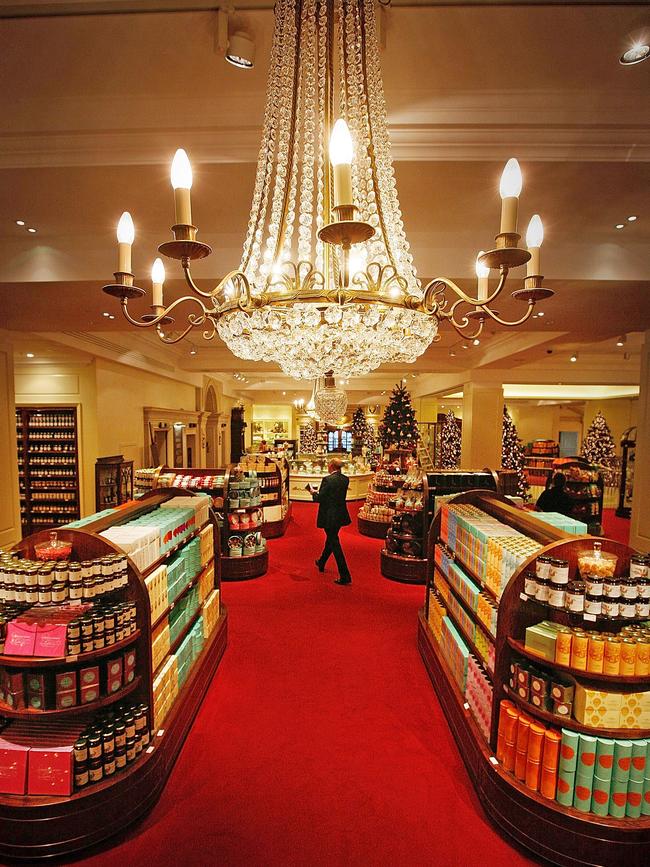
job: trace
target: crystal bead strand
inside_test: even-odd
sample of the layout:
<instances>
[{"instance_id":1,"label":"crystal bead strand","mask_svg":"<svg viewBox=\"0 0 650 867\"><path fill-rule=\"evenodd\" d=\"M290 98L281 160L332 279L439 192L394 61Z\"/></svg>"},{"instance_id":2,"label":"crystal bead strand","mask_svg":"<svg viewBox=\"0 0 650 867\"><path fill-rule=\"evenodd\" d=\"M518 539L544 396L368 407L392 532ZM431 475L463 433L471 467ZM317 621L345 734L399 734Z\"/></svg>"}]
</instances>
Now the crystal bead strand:
<instances>
[{"instance_id":1,"label":"crystal bead strand","mask_svg":"<svg viewBox=\"0 0 650 867\"><path fill-rule=\"evenodd\" d=\"M317 57L316 34L316 0L307 0L304 5L306 10L304 27L305 41L304 104L304 125L302 171L301 176L299 211L298 248L297 261L312 261L312 239L314 208L314 172L315 152L314 147L317 118Z\"/></svg>"}]
</instances>

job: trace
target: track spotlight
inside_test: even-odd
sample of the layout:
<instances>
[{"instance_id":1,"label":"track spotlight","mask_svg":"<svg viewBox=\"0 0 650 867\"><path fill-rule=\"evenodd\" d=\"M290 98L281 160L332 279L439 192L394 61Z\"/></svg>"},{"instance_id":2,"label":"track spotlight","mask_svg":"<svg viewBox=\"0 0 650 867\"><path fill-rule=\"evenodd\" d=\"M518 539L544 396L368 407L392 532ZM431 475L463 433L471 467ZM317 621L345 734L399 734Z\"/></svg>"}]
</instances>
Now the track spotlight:
<instances>
[{"instance_id":1,"label":"track spotlight","mask_svg":"<svg viewBox=\"0 0 650 867\"><path fill-rule=\"evenodd\" d=\"M255 47L253 39L249 34L240 29L231 31L230 14L233 10L229 7L217 11L217 41L216 46L218 51L223 54L227 62L239 68L249 69L254 67Z\"/></svg>"}]
</instances>

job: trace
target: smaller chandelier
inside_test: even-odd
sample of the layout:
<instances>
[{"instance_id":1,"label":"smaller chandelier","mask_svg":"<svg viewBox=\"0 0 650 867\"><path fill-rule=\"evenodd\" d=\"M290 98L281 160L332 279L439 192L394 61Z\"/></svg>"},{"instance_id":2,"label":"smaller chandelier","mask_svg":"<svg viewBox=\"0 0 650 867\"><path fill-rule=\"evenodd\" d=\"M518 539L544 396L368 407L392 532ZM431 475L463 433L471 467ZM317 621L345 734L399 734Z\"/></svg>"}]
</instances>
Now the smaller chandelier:
<instances>
[{"instance_id":1,"label":"smaller chandelier","mask_svg":"<svg viewBox=\"0 0 650 867\"><path fill-rule=\"evenodd\" d=\"M315 395L315 408L318 416L321 421L328 424L336 424L345 414L347 407L347 396L344 390L336 387L334 377L332 371L328 371L325 376L323 385L316 390Z\"/></svg>"}]
</instances>

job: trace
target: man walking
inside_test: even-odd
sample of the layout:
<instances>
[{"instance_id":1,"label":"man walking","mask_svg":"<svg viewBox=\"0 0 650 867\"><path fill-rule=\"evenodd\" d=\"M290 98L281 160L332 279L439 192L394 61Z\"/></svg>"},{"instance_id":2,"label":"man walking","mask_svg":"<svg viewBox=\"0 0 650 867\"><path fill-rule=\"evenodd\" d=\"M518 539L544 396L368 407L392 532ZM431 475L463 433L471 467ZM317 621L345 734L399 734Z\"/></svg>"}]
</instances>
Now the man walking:
<instances>
[{"instance_id":1,"label":"man walking","mask_svg":"<svg viewBox=\"0 0 650 867\"><path fill-rule=\"evenodd\" d=\"M342 461L333 458L328 465L329 475L323 478L318 491L310 487L310 491L315 502L319 503L317 526L325 531L326 539L323 551L319 559L315 561L320 572L324 572L327 561L332 553L337 563L339 577L334 583L342 585L351 584L351 577L338 535L342 526L350 525L351 521L346 504L346 495L350 479L341 473Z\"/></svg>"}]
</instances>

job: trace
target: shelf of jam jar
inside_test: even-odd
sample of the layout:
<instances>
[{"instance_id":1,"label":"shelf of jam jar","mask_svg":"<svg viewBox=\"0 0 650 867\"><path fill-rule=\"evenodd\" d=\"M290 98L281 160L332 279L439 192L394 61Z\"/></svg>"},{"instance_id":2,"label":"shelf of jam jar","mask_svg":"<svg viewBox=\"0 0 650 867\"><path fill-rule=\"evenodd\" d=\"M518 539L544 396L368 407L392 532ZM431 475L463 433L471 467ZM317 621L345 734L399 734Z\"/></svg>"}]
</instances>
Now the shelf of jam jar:
<instances>
[{"instance_id":1,"label":"shelf of jam jar","mask_svg":"<svg viewBox=\"0 0 650 867\"><path fill-rule=\"evenodd\" d=\"M172 602L165 609L152 624L151 627L152 632L157 628L160 623L165 619L178 604L191 588L198 584L205 571L214 563L214 559L212 559L206 563L198 574L184 586Z\"/></svg>"},{"instance_id":2,"label":"shelf of jam jar","mask_svg":"<svg viewBox=\"0 0 650 867\"><path fill-rule=\"evenodd\" d=\"M259 504L249 506L232 508L227 509L227 513L244 513L251 509L258 509L262 508L263 504L259 502Z\"/></svg>"},{"instance_id":3,"label":"shelf of jam jar","mask_svg":"<svg viewBox=\"0 0 650 867\"><path fill-rule=\"evenodd\" d=\"M43 710L28 708L21 710L12 709L0 702L0 715L10 718L19 719L34 719L70 716L71 712L92 712L111 705L127 697L139 687L142 677L137 675L132 682L118 691L107 696L102 697L94 702L72 706L68 708Z\"/></svg>"},{"instance_id":4,"label":"shelf of jam jar","mask_svg":"<svg viewBox=\"0 0 650 867\"><path fill-rule=\"evenodd\" d=\"M434 571L437 571L446 582L454 596L474 621L483 631L491 642L495 644L496 640L496 636L492 633L486 624L477 617L477 612L473 610L453 586L437 564L434 564Z\"/></svg>"},{"instance_id":5,"label":"shelf of jam jar","mask_svg":"<svg viewBox=\"0 0 650 867\"><path fill-rule=\"evenodd\" d=\"M69 655L62 657L36 657L5 655L0 654L0 666L16 668L33 668L62 667L73 664L87 664L97 659L111 655L131 645L139 639L141 631L137 630L126 638L112 644L101 649L78 654Z\"/></svg>"},{"instance_id":6,"label":"shelf of jam jar","mask_svg":"<svg viewBox=\"0 0 650 867\"><path fill-rule=\"evenodd\" d=\"M624 729L586 726L569 717L556 715L536 707L523 699L513 690L503 683L503 688L508 697L528 714L544 722L563 728L569 729L580 733L609 738L633 740L646 738L650 737L650 729Z\"/></svg>"},{"instance_id":7,"label":"shelf of jam jar","mask_svg":"<svg viewBox=\"0 0 650 867\"><path fill-rule=\"evenodd\" d=\"M650 617L644 615L640 617L636 616L632 618L624 617L615 617L592 615L552 606L535 598L522 593L520 597L522 602L538 605L547 612L559 616L552 618L562 625L574 626L583 625L598 626L603 627L609 624L627 624L642 623L650 621Z\"/></svg>"},{"instance_id":8,"label":"shelf of jam jar","mask_svg":"<svg viewBox=\"0 0 650 867\"><path fill-rule=\"evenodd\" d=\"M576 679L620 685L650 684L650 675L624 675L618 674L612 675L581 670L538 656L525 647L520 641L508 636L507 641L509 645L515 652L537 664L570 675Z\"/></svg>"}]
</instances>

